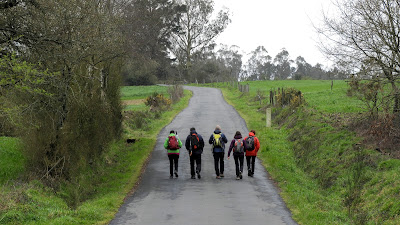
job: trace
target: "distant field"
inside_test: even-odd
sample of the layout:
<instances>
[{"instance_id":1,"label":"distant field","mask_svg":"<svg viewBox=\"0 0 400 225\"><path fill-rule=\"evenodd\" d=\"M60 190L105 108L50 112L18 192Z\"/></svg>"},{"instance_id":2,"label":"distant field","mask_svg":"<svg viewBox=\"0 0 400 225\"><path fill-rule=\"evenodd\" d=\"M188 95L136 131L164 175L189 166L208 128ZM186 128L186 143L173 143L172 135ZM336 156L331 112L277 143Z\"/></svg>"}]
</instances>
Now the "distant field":
<instances>
[{"instance_id":1,"label":"distant field","mask_svg":"<svg viewBox=\"0 0 400 225\"><path fill-rule=\"evenodd\" d=\"M158 86L154 85L152 86L127 86L121 87L121 97L122 103L124 106L124 110L143 110L147 108L147 107L144 103L146 98L155 92L163 94L167 96L168 94L168 87L164 86Z\"/></svg>"},{"instance_id":2,"label":"distant field","mask_svg":"<svg viewBox=\"0 0 400 225\"><path fill-rule=\"evenodd\" d=\"M168 93L168 87L164 86L160 86L154 85L152 86L127 86L121 87L121 100L123 100L144 99L155 92L160 93L167 95Z\"/></svg>"},{"instance_id":3,"label":"distant field","mask_svg":"<svg viewBox=\"0 0 400 225\"><path fill-rule=\"evenodd\" d=\"M250 84L250 95L254 96L259 89L269 100L269 90L278 90L278 88L287 88L291 87L300 90L303 94L309 106L319 111L327 113L351 113L363 111L361 102L355 98L346 97L346 92L349 87L346 81L338 80L333 81L333 87L331 92L331 81L325 80L286 80L282 81L259 81L241 82L242 85L246 84ZM226 86L226 83L219 83L213 86Z\"/></svg>"}]
</instances>

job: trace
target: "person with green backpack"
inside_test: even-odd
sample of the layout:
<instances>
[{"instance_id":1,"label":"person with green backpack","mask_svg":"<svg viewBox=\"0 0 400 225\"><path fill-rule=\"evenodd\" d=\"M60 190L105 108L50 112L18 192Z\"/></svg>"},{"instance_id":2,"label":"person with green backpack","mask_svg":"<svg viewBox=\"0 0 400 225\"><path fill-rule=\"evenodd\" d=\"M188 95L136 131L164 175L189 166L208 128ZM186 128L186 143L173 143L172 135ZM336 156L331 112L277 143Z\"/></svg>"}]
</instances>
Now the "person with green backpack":
<instances>
[{"instance_id":1,"label":"person with green backpack","mask_svg":"<svg viewBox=\"0 0 400 225\"><path fill-rule=\"evenodd\" d=\"M173 178L173 174L175 174L175 177L178 177L178 166L179 154L179 150L182 146L182 142L181 141L177 135L174 130L171 130L169 135L166 139L164 143L164 148L167 149L167 152L170 163L170 178ZM175 166L175 171L174 169Z\"/></svg>"},{"instance_id":2,"label":"person with green backpack","mask_svg":"<svg viewBox=\"0 0 400 225\"><path fill-rule=\"evenodd\" d=\"M242 179L243 168L244 158L244 142L241 135L240 131L236 131L234 138L231 142L228 153L228 161L230 158L230 154L233 149L233 154L235 162L236 172L236 178L237 180Z\"/></svg>"},{"instance_id":3,"label":"person with green backpack","mask_svg":"<svg viewBox=\"0 0 400 225\"><path fill-rule=\"evenodd\" d=\"M228 141L226 137L221 131L221 126L217 125L214 132L213 133L210 137L209 140L209 144L213 145L212 146L212 152L214 157L214 161L216 174L216 178L219 179L224 176L224 157L225 145Z\"/></svg>"}]
</instances>

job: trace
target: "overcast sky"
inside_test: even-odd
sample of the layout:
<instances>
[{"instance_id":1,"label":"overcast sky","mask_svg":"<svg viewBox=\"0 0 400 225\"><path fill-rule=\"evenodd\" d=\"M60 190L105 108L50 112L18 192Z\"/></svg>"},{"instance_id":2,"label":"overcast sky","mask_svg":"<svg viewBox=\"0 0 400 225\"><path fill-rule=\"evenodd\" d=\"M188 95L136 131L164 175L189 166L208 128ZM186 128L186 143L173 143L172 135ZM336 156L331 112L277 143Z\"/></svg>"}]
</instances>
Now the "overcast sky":
<instances>
[{"instance_id":1,"label":"overcast sky","mask_svg":"<svg viewBox=\"0 0 400 225\"><path fill-rule=\"evenodd\" d=\"M319 24L321 20L322 9L326 10L331 7L331 0L233 0L214 0L215 4L215 11L221 10L223 6L227 7L231 14L231 22L223 33L217 38L216 42L231 45L238 45L244 52L249 53L254 50L257 46L263 45L266 49L272 58L283 48L287 48L290 58L294 60L299 55L303 56L307 62L314 66L317 62L327 65L331 65L320 52L316 44L317 36L311 23Z\"/></svg>"}]
</instances>

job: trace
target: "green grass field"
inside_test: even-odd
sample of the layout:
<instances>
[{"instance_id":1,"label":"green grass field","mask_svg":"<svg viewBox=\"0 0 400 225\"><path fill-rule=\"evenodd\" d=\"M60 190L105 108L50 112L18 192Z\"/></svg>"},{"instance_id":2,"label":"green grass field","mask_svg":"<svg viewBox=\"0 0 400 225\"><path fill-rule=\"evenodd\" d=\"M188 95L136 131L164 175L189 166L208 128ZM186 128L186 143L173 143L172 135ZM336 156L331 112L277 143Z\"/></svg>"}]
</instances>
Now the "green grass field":
<instances>
[{"instance_id":1,"label":"green grass field","mask_svg":"<svg viewBox=\"0 0 400 225\"><path fill-rule=\"evenodd\" d=\"M155 85L151 86L125 86L121 87L121 100L143 99L144 99L149 96L155 92L168 96L168 87L166 86L158 86Z\"/></svg>"},{"instance_id":2,"label":"green grass field","mask_svg":"<svg viewBox=\"0 0 400 225\"><path fill-rule=\"evenodd\" d=\"M144 100L155 92L162 94L167 97L169 96L168 91L168 87L166 86L160 86L154 85L152 86L125 86L121 87L121 99L124 105L124 110L128 111L132 111L145 110L149 108L145 105L144 101L133 101L134 103L128 101L131 100Z\"/></svg>"},{"instance_id":3,"label":"green grass field","mask_svg":"<svg viewBox=\"0 0 400 225\"><path fill-rule=\"evenodd\" d=\"M0 137L0 167L2 184L0 184L0 224L103 224L108 224L123 202L123 200L136 184L141 173L142 168L155 145L159 131L170 122L182 110L187 106L192 93L185 90L185 97L175 104L172 110L161 113L157 118L151 120L147 127L133 132L129 129L124 131L124 137L138 138L135 144L127 145L124 140L116 141L109 146L102 156L100 161L95 162L96 166L94 169L85 171L80 176L67 183L62 183L58 192L46 187L40 181L34 180L26 181L22 180L18 181L14 180L24 172L24 160L21 151L22 146L17 138ZM136 96L141 99L146 97L144 93L152 94L153 92L166 93L166 87L150 86L148 90L144 87L122 87L123 96ZM75 198L86 199L75 207L70 207L67 201Z\"/></svg>"}]
</instances>

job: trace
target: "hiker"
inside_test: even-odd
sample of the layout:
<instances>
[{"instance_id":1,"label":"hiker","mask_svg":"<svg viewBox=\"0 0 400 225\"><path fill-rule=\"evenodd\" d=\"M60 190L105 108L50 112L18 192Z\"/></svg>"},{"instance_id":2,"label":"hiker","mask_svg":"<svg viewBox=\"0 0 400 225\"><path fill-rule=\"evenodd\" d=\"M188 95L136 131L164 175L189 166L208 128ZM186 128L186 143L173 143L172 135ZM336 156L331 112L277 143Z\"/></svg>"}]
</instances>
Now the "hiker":
<instances>
[{"instance_id":1,"label":"hiker","mask_svg":"<svg viewBox=\"0 0 400 225\"><path fill-rule=\"evenodd\" d=\"M216 173L216 178L219 179L224 176L224 155L225 143L227 143L228 142L226 137L221 131L221 126L217 125L214 132L210 137L209 142L209 144L212 144L212 150L214 158L215 169Z\"/></svg>"},{"instance_id":2,"label":"hiker","mask_svg":"<svg viewBox=\"0 0 400 225\"><path fill-rule=\"evenodd\" d=\"M164 143L164 148L167 149L169 161L170 161L170 178L173 178L173 174L175 174L175 177L178 177L178 166L179 154L179 150L182 146L182 142L181 141L177 135L174 130L171 130L169 135L166 139ZM175 166L175 170L173 170L174 168Z\"/></svg>"},{"instance_id":3,"label":"hiker","mask_svg":"<svg viewBox=\"0 0 400 225\"><path fill-rule=\"evenodd\" d=\"M236 178L237 180L242 179L243 168L244 154L244 146L241 133L240 131L236 131L234 138L231 142L228 153L228 161L230 158L230 154L233 149L233 156L235 161L236 173Z\"/></svg>"},{"instance_id":4,"label":"hiker","mask_svg":"<svg viewBox=\"0 0 400 225\"><path fill-rule=\"evenodd\" d=\"M191 128L190 129L190 133L187 137L186 139L185 146L189 153L190 158L191 178L191 179L195 179L195 172L196 172L198 179L202 179L200 174L201 170L201 155L203 151L204 143L204 141L201 135L197 133L194 127L193 127ZM195 171L194 164L196 161L196 169Z\"/></svg>"},{"instance_id":5,"label":"hiker","mask_svg":"<svg viewBox=\"0 0 400 225\"><path fill-rule=\"evenodd\" d=\"M257 133L253 130L252 129L249 133L249 136L245 137L244 140L244 144L246 159L248 170L248 176L253 177L254 173L255 163L255 159L257 155L260 145L258 138L254 135Z\"/></svg>"}]
</instances>

